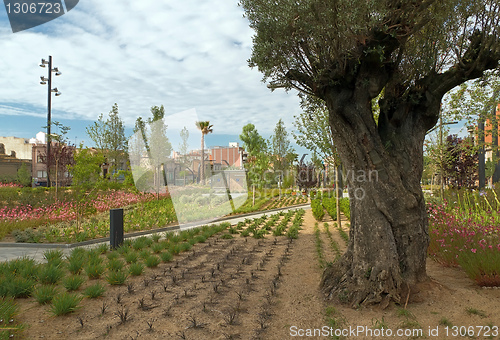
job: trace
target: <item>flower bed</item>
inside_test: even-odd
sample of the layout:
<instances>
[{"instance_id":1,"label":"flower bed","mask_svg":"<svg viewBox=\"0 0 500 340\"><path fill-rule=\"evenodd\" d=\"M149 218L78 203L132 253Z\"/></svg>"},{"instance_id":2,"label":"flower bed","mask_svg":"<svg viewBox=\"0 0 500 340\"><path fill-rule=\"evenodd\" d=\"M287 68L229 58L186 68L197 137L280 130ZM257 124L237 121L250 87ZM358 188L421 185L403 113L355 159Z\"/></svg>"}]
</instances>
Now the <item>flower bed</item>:
<instances>
[{"instance_id":1,"label":"flower bed","mask_svg":"<svg viewBox=\"0 0 500 340\"><path fill-rule=\"evenodd\" d=\"M108 191L100 193L94 198L86 200L78 201L62 201L45 205L34 207L30 204L18 205L11 207L6 206L0 209L0 239L9 233L15 230L22 231L29 228L34 229L42 226L46 226L61 222L70 222L76 220L82 208L82 201L84 203L86 211L91 211L97 213L108 211L110 209L128 206L142 202L152 200L155 196L148 194L142 194L124 191Z\"/></svg>"},{"instance_id":2,"label":"flower bed","mask_svg":"<svg viewBox=\"0 0 500 340\"><path fill-rule=\"evenodd\" d=\"M428 204L430 244L427 252L432 258L446 266L460 266L465 270L469 277L476 281L480 286L500 286L500 226L497 222L498 212L493 210L483 210L479 212L473 209L465 210L456 205L452 206L445 201L443 205Z\"/></svg>"}]
</instances>

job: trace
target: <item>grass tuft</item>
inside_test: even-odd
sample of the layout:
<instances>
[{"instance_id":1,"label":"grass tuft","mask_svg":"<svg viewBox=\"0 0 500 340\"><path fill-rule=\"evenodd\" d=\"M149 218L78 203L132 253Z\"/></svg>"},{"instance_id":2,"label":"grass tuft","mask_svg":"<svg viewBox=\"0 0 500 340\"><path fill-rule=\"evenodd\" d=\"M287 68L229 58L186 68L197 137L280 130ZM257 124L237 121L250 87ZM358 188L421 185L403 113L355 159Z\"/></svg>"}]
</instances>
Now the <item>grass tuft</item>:
<instances>
[{"instance_id":1,"label":"grass tuft","mask_svg":"<svg viewBox=\"0 0 500 340\"><path fill-rule=\"evenodd\" d=\"M33 294L33 296L37 302L41 305L50 303L57 294L59 293L57 287L53 285L41 285L43 286L38 286L35 290Z\"/></svg>"},{"instance_id":2,"label":"grass tuft","mask_svg":"<svg viewBox=\"0 0 500 340\"><path fill-rule=\"evenodd\" d=\"M144 265L141 263L134 263L129 266L129 273L133 276L140 276L142 273L144 269Z\"/></svg>"},{"instance_id":3,"label":"grass tuft","mask_svg":"<svg viewBox=\"0 0 500 340\"><path fill-rule=\"evenodd\" d=\"M65 315L73 312L80 308L79 304L83 298L79 295L71 293L64 292L55 296L52 301L51 311L55 316Z\"/></svg>"},{"instance_id":4,"label":"grass tuft","mask_svg":"<svg viewBox=\"0 0 500 340\"><path fill-rule=\"evenodd\" d=\"M107 282L111 285L123 285L127 279L128 275L125 271L121 270L116 270L118 271L110 271L107 276L106 278Z\"/></svg>"},{"instance_id":5,"label":"grass tuft","mask_svg":"<svg viewBox=\"0 0 500 340\"><path fill-rule=\"evenodd\" d=\"M102 296L105 292L105 288L102 284L98 283L95 284L88 287L84 290L84 295L88 297L89 298L97 298Z\"/></svg>"},{"instance_id":6,"label":"grass tuft","mask_svg":"<svg viewBox=\"0 0 500 340\"><path fill-rule=\"evenodd\" d=\"M85 278L79 275L71 275L64 278L63 277L62 283L64 287L67 291L73 291L78 290L85 281Z\"/></svg>"},{"instance_id":7,"label":"grass tuft","mask_svg":"<svg viewBox=\"0 0 500 340\"><path fill-rule=\"evenodd\" d=\"M149 257L145 258L145 263L148 268L152 268L157 267L160 263L161 261L159 257L154 255L150 255Z\"/></svg>"}]
</instances>

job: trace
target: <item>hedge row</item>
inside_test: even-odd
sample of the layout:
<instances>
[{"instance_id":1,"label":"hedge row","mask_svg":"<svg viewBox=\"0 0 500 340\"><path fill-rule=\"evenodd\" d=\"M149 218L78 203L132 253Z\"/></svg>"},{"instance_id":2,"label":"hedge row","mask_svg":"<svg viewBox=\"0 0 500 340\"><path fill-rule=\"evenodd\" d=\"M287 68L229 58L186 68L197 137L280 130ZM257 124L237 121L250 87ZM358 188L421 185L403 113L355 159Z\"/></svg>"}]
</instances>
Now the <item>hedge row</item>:
<instances>
[{"instance_id":1,"label":"hedge row","mask_svg":"<svg viewBox=\"0 0 500 340\"><path fill-rule=\"evenodd\" d=\"M317 221L321 221L323 218L325 213L324 212L323 206L320 199L314 199L312 200L311 201L311 205L313 216Z\"/></svg>"}]
</instances>

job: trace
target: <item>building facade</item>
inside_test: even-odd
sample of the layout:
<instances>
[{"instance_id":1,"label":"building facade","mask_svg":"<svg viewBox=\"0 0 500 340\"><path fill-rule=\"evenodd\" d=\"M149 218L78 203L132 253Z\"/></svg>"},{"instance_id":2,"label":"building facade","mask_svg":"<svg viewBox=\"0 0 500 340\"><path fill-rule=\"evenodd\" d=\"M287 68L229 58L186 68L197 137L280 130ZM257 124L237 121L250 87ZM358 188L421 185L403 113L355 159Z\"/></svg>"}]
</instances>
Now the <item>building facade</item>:
<instances>
[{"instance_id":1,"label":"building facade","mask_svg":"<svg viewBox=\"0 0 500 340\"><path fill-rule=\"evenodd\" d=\"M229 143L229 147L219 146L215 146L208 150L209 160L215 164L219 164L223 167L231 167L237 169L243 169L244 149L237 144L239 143Z\"/></svg>"}]
</instances>

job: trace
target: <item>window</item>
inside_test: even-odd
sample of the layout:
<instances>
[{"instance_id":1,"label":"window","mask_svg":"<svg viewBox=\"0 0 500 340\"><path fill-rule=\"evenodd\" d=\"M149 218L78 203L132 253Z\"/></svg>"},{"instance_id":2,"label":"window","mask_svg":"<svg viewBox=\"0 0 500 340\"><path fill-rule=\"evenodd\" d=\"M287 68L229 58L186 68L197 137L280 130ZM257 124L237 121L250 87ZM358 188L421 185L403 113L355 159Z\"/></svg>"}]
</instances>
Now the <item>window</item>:
<instances>
[{"instance_id":1,"label":"window","mask_svg":"<svg viewBox=\"0 0 500 340\"><path fill-rule=\"evenodd\" d=\"M47 177L47 173L46 171L38 170L37 173L37 177L39 178L43 178Z\"/></svg>"}]
</instances>

